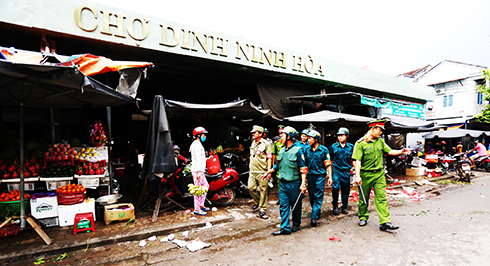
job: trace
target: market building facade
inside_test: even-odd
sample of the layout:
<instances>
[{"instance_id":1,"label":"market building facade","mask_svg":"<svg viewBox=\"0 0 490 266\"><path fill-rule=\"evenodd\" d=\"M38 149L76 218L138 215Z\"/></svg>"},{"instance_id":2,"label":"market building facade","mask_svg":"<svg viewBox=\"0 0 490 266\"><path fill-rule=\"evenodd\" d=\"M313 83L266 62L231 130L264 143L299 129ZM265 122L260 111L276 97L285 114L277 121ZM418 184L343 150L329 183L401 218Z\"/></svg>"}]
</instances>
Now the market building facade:
<instances>
[{"instance_id":1,"label":"market building facade","mask_svg":"<svg viewBox=\"0 0 490 266\"><path fill-rule=\"evenodd\" d=\"M328 109L340 112L363 116L378 117L386 102L404 106L403 102L415 104L423 109L426 102L433 99L435 92L422 85L321 58L307 53L286 50L265 44L173 22L118 8L88 1L69 2L58 0L42 3L38 1L26 0L3 3L0 13L0 33L10 38L2 38L0 46L68 55L83 53L90 53L120 60L152 61L155 67L147 72L149 79L142 81L136 97L140 99L138 106L115 109L114 141L139 143L141 148L146 132L146 124L137 120L142 117L141 110L150 109L154 95L162 95L166 99L192 103L209 104L225 103L242 99L246 99L262 110L269 109L274 117L280 119L288 116ZM348 92L364 97L346 102L343 97L333 97L333 102L323 104L307 103L287 97L293 96L343 93ZM197 125L211 124L212 116L190 115L187 120L172 121L171 112L169 120L184 132ZM229 123L220 122L216 131L227 132L238 131L237 121L246 121L245 117L231 116ZM66 117L78 117L75 111L64 111L59 114L61 123L81 124L79 119ZM15 110L3 109L2 118L4 123L15 122ZM118 80L108 76L103 80L110 85L116 85ZM96 114L98 110L84 110ZM255 121L247 120L247 127ZM43 120L31 118L33 122ZM119 137L117 132L125 132ZM406 113L401 115L412 116Z\"/></svg>"}]
</instances>

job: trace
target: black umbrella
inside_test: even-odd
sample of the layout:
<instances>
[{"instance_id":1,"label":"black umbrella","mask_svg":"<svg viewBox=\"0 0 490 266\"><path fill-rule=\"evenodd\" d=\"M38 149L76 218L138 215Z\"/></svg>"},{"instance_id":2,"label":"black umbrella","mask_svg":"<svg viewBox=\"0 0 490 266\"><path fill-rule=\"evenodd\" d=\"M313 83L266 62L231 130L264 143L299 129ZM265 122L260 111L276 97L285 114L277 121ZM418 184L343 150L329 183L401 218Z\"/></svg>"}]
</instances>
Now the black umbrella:
<instances>
[{"instance_id":1,"label":"black umbrella","mask_svg":"<svg viewBox=\"0 0 490 266\"><path fill-rule=\"evenodd\" d=\"M142 175L143 178L148 178L149 182L156 180L158 177L154 174L175 172L178 169L175 161L173 147L165 108L162 96L156 95L154 99L152 111L149 121L149 127L146 150L143 164Z\"/></svg>"}]
</instances>

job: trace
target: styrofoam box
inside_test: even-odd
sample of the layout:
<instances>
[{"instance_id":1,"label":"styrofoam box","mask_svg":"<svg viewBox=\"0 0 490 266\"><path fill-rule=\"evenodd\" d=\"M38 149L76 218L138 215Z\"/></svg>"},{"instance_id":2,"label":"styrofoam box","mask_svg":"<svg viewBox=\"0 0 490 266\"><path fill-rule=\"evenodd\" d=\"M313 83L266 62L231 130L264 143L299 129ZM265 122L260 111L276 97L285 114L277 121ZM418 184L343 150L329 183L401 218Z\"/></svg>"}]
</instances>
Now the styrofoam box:
<instances>
[{"instance_id":1,"label":"styrofoam box","mask_svg":"<svg viewBox=\"0 0 490 266\"><path fill-rule=\"evenodd\" d=\"M53 197L49 197L32 199L31 197L30 201L31 211L31 215L37 219L47 218L52 217L57 217L58 215L58 206L57 197L55 196Z\"/></svg>"},{"instance_id":2,"label":"styrofoam box","mask_svg":"<svg viewBox=\"0 0 490 266\"><path fill-rule=\"evenodd\" d=\"M47 227L51 227L58 226L59 224L59 217L52 217L50 218L38 219L38 221L42 226Z\"/></svg>"},{"instance_id":3,"label":"styrofoam box","mask_svg":"<svg viewBox=\"0 0 490 266\"><path fill-rule=\"evenodd\" d=\"M92 212L94 217L94 222L95 220L95 199L91 198L87 198L84 202L78 204L70 205L58 205L58 209L59 225L61 227L74 225L74 219L76 214L79 213L85 213Z\"/></svg>"},{"instance_id":4,"label":"styrofoam box","mask_svg":"<svg viewBox=\"0 0 490 266\"><path fill-rule=\"evenodd\" d=\"M81 184L83 187L88 188L92 188L94 189L98 187L99 185L99 181L100 181L99 177L94 177L96 178L90 177L87 177L83 178L78 178L78 184Z\"/></svg>"},{"instance_id":5,"label":"styrofoam box","mask_svg":"<svg viewBox=\"0 0 490 266\"><path fill-rule=\"evenodd\" d=\"M8 183L8 191L20 190L20 183ZM34 183L24 183L24 190L29 191L35 190L35 186Z\"/></svg>"}]
</instances>

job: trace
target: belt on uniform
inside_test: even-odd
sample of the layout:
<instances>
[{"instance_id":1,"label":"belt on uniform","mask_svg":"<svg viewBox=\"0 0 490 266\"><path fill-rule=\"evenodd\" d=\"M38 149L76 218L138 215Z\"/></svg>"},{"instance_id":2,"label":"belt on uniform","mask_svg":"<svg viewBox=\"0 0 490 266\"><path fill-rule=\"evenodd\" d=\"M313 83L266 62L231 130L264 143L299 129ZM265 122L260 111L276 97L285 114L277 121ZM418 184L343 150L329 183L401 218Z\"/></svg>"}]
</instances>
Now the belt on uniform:
<instances>
[{"instance_id":1,"label":"belt on uniform","mask_svg":"<svg viewBox=\"0 0 490 266\"><path fill-rule=\"evenodd\" d=\"M382 170L383 169L369 170L365 170L361 169L361 172L370 172L375 173Z\"/></svg>"}]
</instances>

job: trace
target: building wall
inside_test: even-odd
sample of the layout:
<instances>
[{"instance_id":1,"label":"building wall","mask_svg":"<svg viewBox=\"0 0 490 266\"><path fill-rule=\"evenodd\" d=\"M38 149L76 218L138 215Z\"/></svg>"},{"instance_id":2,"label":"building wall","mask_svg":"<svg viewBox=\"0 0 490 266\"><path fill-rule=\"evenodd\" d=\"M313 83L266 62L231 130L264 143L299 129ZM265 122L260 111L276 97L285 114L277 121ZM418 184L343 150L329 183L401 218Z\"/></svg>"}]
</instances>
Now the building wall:
<instances>
[{"instance_id":1,"label":"building wall","mask_svg":"<svg viewBox=\"0 0 490 266\"><path fill-rule=\"evenodd\" d=\"M483 100L482 96L478 91L477 86L483 83L481 76L474 76L462 80L445 82L440 84L432 85L436 93L435 99L432 103L428 103L428 110L425 118L429 121L437 120L440 124L461 123L481 113L482 109L489 103Z\"/></svg>"}]
</instances>

